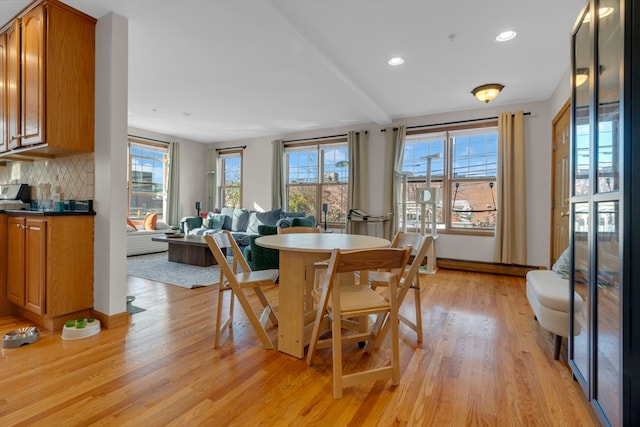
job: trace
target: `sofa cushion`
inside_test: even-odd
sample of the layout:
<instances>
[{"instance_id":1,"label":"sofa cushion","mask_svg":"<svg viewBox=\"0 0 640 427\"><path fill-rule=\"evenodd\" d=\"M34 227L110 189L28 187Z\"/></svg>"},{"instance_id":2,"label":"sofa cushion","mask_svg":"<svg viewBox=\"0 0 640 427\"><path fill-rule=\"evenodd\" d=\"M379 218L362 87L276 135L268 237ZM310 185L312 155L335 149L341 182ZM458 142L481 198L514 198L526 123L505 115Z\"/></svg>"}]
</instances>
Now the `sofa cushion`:
<instances>
[{"instance_id":1,"label":"sofa cushion","mask_svg":"<svg viewBox=\"0 0 640 427\"><path fill-rule=\"evenodd\" d=\"M317 226L317 222L314 216L309 216L305 217L296 217L292 218L291 223L290 225L293 227L297 226L310 227L315 227Z\"/></svg>"},{"instance_id":2,"label":"sofa cushion","mask_svg":"<svg viewBox=\"0 0 640 427\"><path fill-rule=\"evenodd\" d=\"M274 225L261 225L259 226L258 227L258 234L261 236L272 235L276 235L277 233L278 227Z\"/></svg>"},{"instance_id":3,"label":"sofa cushion","mask_svg":"<svg viewBox=\"0 0 640 427\"><path fill-rule=\"evenodd\" d=\"M282 211L280 214L280 218L288 218L301 217L305 217L307 213L303 212L286 212Z\"/></svg>"},{"instance_id":4,"label":"sofa cushion","mask_svg":"<svg viewBox=\"0 0 640 427\"><path fill-rule=\"evenodd\" d=\"M236 208L233 212L231 230L233 232L242 232L246 231L249 219L250 213L247 209L240 208Z\"/></svg>"}]
</instances>

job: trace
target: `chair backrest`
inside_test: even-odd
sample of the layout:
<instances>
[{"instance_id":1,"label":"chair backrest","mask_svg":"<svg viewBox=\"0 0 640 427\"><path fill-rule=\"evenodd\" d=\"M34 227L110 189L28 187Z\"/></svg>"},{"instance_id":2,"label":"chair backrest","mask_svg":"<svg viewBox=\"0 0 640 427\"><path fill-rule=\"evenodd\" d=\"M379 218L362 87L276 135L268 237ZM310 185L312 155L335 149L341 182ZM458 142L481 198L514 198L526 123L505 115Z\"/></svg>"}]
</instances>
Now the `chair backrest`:
<instances>
[{"instance_id":1,"label":"chair backrest","mask_svg":"<svg viewBox=\"0 0 640 427\"><path fill-rule=\"evenodd\" d=\"M319 233L322 231L320 227L315 227L295 226L291 226L293 227L282 228L278 228L278 234L282 234L303 233Z\"/></svg>"},{"instance_id":2,"label":"chair backrest","mask_svg":"<svg viewBox=\"0 0 640 427\"><path fill-rule=\"evenodd\" d=\"M388 269L392 271L404 268L410 257L411 251L411 247L407 246L402 248L382 248L350 251L342 252L337 248L332 251L328 266L328 270L325 279L325 286L329 286L336 274L360 271L373 271L379 269Z\"/></svg>"},{"instance_id":3,"label":"chair backrest","mask_svg":"<svg viewBox=\"0 0 640 427\"><path fill-rule=\"evenodd\" d=\"M426 236L418 233L412 233L398 232L394 237L391 247L400 247L411 246L413 259L407 271L403 282L405 286L409 286L414 283L420 267L433 241L433 236L429 235Z\"/></svg>"},{"instance_id":4,"label":"chair backrest","mask_svg":"<svg viewBox=\"0 0 640 427\"><path fill-rule=\"evenodd\" d=\"M239 266L245 274L251 271L251 270L248 264L231 233L227 230L222 230L221 232L210 235L205 235L204 238L221 270L221 282L224 276L228 278L235 275ZM230 265L226 255L223 253L222 249L231 249L233 256L233 263Z\"/></svg>"}]
</instances>

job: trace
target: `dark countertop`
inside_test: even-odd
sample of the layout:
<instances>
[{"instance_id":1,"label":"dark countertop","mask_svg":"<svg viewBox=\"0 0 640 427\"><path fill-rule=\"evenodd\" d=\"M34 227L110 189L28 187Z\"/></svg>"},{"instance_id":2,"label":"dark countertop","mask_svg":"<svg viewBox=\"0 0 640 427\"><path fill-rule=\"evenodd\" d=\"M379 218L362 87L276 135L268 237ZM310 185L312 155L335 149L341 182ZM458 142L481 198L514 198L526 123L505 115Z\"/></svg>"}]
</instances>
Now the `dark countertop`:
<instances>
[{"instance_id":1,"label":"dark countertop","mask_svg":"<svg viewBox=\"0 0 640 427\"><path fill-rule=\"evenodd\" d=\"M5 213L9 215L22 215L45 216L85 216L89 215L93 216L97 215L95 211L63 211L59 212L55 211L31 210L16 210L8 209L6 210L0 210L0 213Z\"/></svg>"}]
</instances>

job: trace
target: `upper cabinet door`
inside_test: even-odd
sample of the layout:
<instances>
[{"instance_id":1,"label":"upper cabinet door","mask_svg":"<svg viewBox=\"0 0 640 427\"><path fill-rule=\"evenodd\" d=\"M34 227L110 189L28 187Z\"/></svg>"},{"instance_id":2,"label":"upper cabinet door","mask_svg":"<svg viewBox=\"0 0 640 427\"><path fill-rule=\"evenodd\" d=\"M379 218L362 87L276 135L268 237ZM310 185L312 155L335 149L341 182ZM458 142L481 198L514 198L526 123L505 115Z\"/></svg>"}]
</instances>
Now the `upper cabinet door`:
<instances>
[{"instance_id":1,"label":"upper cabinet door","mask_svg":"<svg viewBox=\"0 0 640 427\"><path fill-rule=\"evenodd\" d=\"M45 100L44 96L45 90L45 50L44 27L45 9L42 5L27 13L22 19L21 55L22 60L22 135L21 146L36 144L45 142Z\"/></svg>"},{"instance_id":2,"label":"upper cabinet door","mask_svg":"<svg viewBox=\"0 0 640 427\"><path fill-rule=\"evenodd\" d=\"M6 57L7 53L6 48L7 47L6 42L7 38L6 33L0 34L0 152L5 152L8 148L8 140L7 117L7 83L6 79L7 75L6 70L7 64Z\"/></svg>"},{"instance_id":3,"label":"upper cabinet door","mask_svg":"<svg viewBox=\"0 0 640 427\"><path fill-rule=\"evenodd\" d=\"M20 135L21 131L20 126L20 28L17 19L6 33L6 109L8 144L9 149L17 148L20 144Z\"/></svg>"}]
</instances>

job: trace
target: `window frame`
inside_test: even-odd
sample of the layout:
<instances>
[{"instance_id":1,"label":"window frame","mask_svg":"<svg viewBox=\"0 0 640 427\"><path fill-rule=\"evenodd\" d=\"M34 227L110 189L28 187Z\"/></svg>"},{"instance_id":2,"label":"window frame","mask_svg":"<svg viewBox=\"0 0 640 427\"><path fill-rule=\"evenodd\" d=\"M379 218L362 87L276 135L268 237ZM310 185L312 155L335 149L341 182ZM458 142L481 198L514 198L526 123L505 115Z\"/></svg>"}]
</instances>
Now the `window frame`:
<instances>
[{"instance_id":1,"label":"window frame","mask_svg":"<svg viewBox=\"0 0 640 427\"><path fill-rule=\"evenodd\" d=\"M443 234L453 234L483 236L495 236L495 227L490 229L483 227L455 227L452 220L453 214L454 188L455 182L495 182L490 189L495 202L495 193L497 189L498 175L496 164L496 177L485 176L479 177L455 177L453 165L454 159L454 137L458 135L473 134L475 130L480 134L484 134L493 129L498 137L496 141L496 161L499 148L498 124L497 120L483 121L461 125L445 126L406 130L405 145L418 138L431 139L438 135L443 135L443 152L440 159L443 163L442 170L442 175L434 175L432 166L431 186L440 187L440 199L442 207L438 207L437 212L438 217L442 216L444 220L438 223L437 232ZM419 188L419 183L426 187L426 170L424 175L414 175L407 178L408 184ZM416 212L420 212L420 204L415 201L408 201L408 205L414 204ZM407 230L420 231L420 224L416 222L416 226L408 226ZM402 203L398 201L399 207L398 211L402 214ZM429 230L429 222L426 220L426 230ZM405 164L403 152L402 164ZM497 210L493 211L497 216Z\"/></svg>"},{"instance_id":2,"label":"window frame","mask_svg":"<svg viewBox=\"0 0 640 427\"><path fill-rule=\"evenodd\" d=\"M347 136L343 137L333 138L320 141L312 141L293 143L285 143L283 160L285 185L285 206L283 210L290 211L290 190L292 186L299 187L310 187L315 188L314 195L315 208L304 212L316 217L318 224L324 224L325 215L322 208L325 201L324 193L332 193L326 188L340 186L337 192L344 196L344 201L341 201L339 211L332 207L334 204L329 203L327 217L327 228L341 228L346 224L348 201L348 187L349 183L348 164L349 154ZM299 152L311 152L316 151L317 157L317 170L315 182L291 183L290 153ZM333 162L332 169L328 165L324 151L333 149L345 150L343 160ZM335 166L342 161L348 162L343 166ZM346 175L347 179L342 181L340 175ZM335 181L327 177L338 177ZM337 167L341 170L336 171Z\"/></svg>"},{"instance_id":3,"label":"window frame","mask_svg":"<svg viewBox=\"0 0 640 427\"><path fill-rule=\"evenodd\" d=\"M218 170L219 174L218 199L221 207L227 206L225 195L227 190L232 190L237 189L238 193L238 198L237 205L232 206L239 208L243 207L243 174L244 170L243 163L243 149L228 149L218 151ZM239 157L239 168L238 179L239 181L237 185L226 185L226 159L235 159Z\"/></svg>"},{"instance_id":4,"label":"window frame","mask_svg":"<svg viewBox=\"0 0 640 427\"><path fill-rule=\"evenodd\" d=\"M166 216L168 188L167 189L168 169L168 162L169 148L168 144L154 142L142 140L135 138L128 138L127 163L127 214L130 218L138 220L144 220L147 212L156 212L158 215L158 221L163 221ZM152 157L132 154L133 148L149 151L158 152L162 153L163 176L162 179L162 191L144 192L134 191L134 184L132 181L133 172L137 172L132 169L135 158L145 159L155 161L159 159ZM131 207L132 197L137 193L140 195L147 195L154 192L155 196L150 197L162 197L162 206L161 210L147 209L143 212L138 209L139 214L132 216L132 205ZM151 184L157 185L152 178Z\"/></svg>"}]
</instances>

